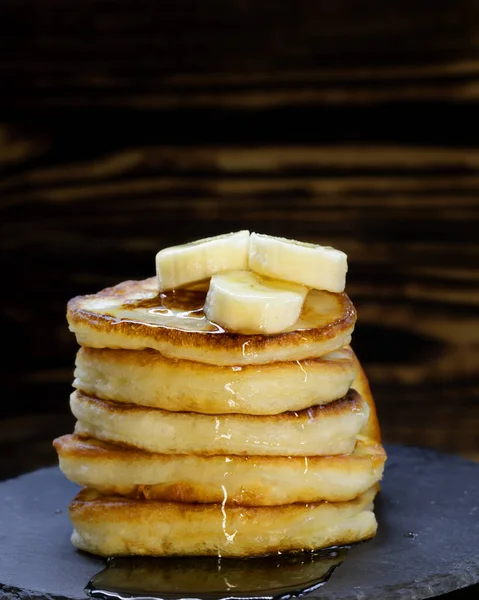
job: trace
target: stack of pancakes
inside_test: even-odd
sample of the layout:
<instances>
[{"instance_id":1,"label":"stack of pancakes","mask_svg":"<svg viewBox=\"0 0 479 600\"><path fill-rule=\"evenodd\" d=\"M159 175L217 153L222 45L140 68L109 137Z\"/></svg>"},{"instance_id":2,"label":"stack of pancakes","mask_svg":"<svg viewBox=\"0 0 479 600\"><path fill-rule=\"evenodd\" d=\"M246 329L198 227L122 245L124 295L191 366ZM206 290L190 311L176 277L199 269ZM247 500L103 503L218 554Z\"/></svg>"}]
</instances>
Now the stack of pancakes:
<instances>
[{"instance_id":1,"label":"stack of pancakes","mask_svg":"<svg viewBox=\"0 0 479 600\"><path fill-rule=\"evenodd\" d=\"M350 345L357 314L348 294L310 290L300 317L293 327L274 335L232 333L207 320L203 311L207 287L196 285L160 294L156 277L140 281L128 281L93 295L75 297L68 303L67 318L79 344L70 407L76 419L75 433L54 440L63 474L83 488L69 506L74 530L71 540L76 547L99 555L192 555L245 556L324 548L367 539L375 535L377 524L372 507L386 458L381 442L374 402L363 370Z\"/></svg>"}]
</instances>

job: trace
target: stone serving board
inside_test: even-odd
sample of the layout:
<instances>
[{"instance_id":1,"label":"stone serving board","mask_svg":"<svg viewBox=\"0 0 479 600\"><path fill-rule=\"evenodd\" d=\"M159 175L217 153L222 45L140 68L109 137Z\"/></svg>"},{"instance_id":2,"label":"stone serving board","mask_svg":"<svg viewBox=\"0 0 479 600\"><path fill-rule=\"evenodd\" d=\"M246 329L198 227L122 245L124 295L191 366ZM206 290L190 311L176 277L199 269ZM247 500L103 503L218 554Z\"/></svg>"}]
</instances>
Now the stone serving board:
<instances>
[{"instance_id":1,"label":"stone serving board","mask_svg":"<svg viewBox=\"0 0 479 600\"><path fill-rule=\"evenodd\" d=\"M334 600L420 600L456 590L479 582L479 464L458 457L420 448L386 444L388 459L381 491L376 501L376 512L379 523L378 534L374 539L351 548L346 557L324 585L306 595L309 599ZM93 576L105 568L105 561L75 550L70 542L71 527L68 516L68 503L79 488L66 480L57 467L49 467L0 483L0 597L9 600L36 600L40 598L78 600L87 598L85 587ZM265 597L274 597L274 593L268 593L268 578L265 574ZM171 594L158 589L154 595L172 598ZM175 570L181 569L182 559L175 559ZM262 596L258 593L246 595L250 597ZM233 589L228 597L235 597Z\"/></svg>"}]
</instances>

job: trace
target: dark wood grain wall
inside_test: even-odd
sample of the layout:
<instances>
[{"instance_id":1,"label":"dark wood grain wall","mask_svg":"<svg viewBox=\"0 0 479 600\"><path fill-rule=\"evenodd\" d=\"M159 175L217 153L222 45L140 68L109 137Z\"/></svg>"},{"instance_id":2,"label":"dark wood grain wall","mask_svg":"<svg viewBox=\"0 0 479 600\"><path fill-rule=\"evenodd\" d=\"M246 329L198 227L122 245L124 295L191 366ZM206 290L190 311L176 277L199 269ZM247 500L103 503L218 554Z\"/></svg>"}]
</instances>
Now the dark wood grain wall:
<instances>
[{"instance_id":1,"label":"dark wood grain wall","mask_svg":"<svg viewBox=\"0 0 479 600\"><path fill-rule=\"evenodd\" d=\"M123 2L3 0L0 7L0 181L2 297L0 320L3 341L0 449L11 453L20 435L27 439L39 462L52 459L49 439L71 425L68 403L76 344L65 323L65 305L70 296L94 291L127 278L140 278L154 274L154 255L161 247L211 234L243 228L338 246L349 254L348 290L360 313L353 341L371 379L386 440L426 445L479 457L479 2L433 2L237 2ZM23 464L23 456L12 454L12 465Z\"/></svg>"}]
</instances>

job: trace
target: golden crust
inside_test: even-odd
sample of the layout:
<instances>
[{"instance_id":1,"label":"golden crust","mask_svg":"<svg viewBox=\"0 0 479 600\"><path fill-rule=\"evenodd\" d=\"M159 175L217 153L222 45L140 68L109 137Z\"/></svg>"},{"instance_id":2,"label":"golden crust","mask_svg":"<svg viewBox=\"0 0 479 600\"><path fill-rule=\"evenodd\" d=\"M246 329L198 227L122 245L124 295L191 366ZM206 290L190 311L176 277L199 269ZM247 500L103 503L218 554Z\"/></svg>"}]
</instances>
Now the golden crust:
<instances>
[{"instance_id":1,"label":"golden crust","mask_svg":"<svg viewBox=\"0 0 479 600\"><path fill-rule=\"evenodd\" d=\"M383 446L366 438L359 439L353 454L321 457L213 456L155 454L71 435L65 435L54 441L62 472L73 482L97 490L105 495L117 495L154 500L195 503L224 503L228 505L260 506L327 501L335 502L352 500L381 479L386 455Z\"/></svg>"},{"instance_id":2,"label":"golden crust","mask_svg":"<svg viewBox=\"0 0 479 600\"><path fill-rule=\"evenodd\" d=\"M83 489L70 504L70 517L75 528L72 537L73 544L83 550L103 556L136 555L160 556L165 555L190 555L253 556L271 553L304 550L313 550L336 545L349 544L372 537L376 534L377 522L371 509L378 487L374 486L354 500L339 503L293 504L271 507L229 507L222 504L201 504L167 503L144 500L135 500L114 496L102 496L93 490Z\"/></svg>"},{"instance_id":3,"label":"golden crust","mask_svg":"<svg viewBox=\"0 0 479 600\"><path fill-rule=\"evenodd\" d=\"M349 343L357 315L353 304L347 295L314 290L308 294L300 320L290 330L274 335L246 335L227 332L217 325L210 322L202 314L205 292L184 290L182 296L179 292L159 295L155 277L139 281L126 281L91 295L73 297L67 304L67 321L79 344L84 346L132 349L152 348L170 357L222 365L264 364L270 362L296 360L317 357L342 347Z\"/></svg>"},{"instance_id":4,"label":"golden crust","mask_svg":"<svg viewBox=\"0 0 479 600\"><path fill-rule=\"evenodd\" d=\"M184 360L171 359L154 350L121 350L81 347L77 354L74 387L90 395L103 399L136 404L172 411L214 414L237 413L264 415L304 409L313 405L326 404L346 394L356 374L357 366L351 349L343 348L317 359L309 359L302 361L269 363L265 365L219 366Z\"/></svg>"},{"instance_id":5,"label":"golden crust","mask_svg":"<svg viewBox=\"0 0 479 600\"><path fill-rule=\"evenodd\" d=\"M210 415L194 413L176 413L133 405L102 400L76 391L71 394L70 407L77 420L75 432L85 437L93 437L104 441L124 444L151 452L171 454L207 454L305 456L352 453L355 445L356 437L368 418L370 408L357 392L351 389L345 397L323 406L316 406L300 411L263 416L238 414L224 415Z\"/></svg>"},{"instance_id":6,"label":"golden crust","mask_svg":"<svg viewBox=\"0 0 479 600\"><path fill-rule=\"evenodd\" d=\"M369 417L362 430L361 429L361 434L378 442L381 442L381 433L376 406L371 390L368 378L356 354L353 355L357 366L357 374L355 379L352 384L352 388L356 390L367 403L369 407Z\"/></svg>"}]
</instances>

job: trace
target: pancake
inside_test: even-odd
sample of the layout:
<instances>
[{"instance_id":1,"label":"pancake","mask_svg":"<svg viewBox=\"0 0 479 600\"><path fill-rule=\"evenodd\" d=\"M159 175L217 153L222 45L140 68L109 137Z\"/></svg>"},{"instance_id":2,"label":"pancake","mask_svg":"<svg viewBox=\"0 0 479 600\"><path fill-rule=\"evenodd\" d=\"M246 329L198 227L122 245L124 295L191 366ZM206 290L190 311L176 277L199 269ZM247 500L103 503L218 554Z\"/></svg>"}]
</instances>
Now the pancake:
<instances>
[{"instance_id":1,"label":"pancake","mask_svg":"<svg viewBox=\"0 0 479 600\"><path fill-rule=\"evenodd\" d=\"M301 456L349 454L353 451L357 435L367 420L369 413L369 406L356 391L350 390L345 397L323 406L317 406L297 412L287 412L274 416L230 415L209 415L184 412L176 413L129 404L116 403L99 399L76 391L71 394L70 401L71 410L77 421L74 431L84 437L93 437L104 441L121 443L151 452L169 454L214 454Z\"/></svg>"},{"instance_id":2,"label":"pancake","mask_svg":"<svg viewBox=\"0 0 479 600\"><path fill-rule=\"evenodd\" d=\"M228 332L218 325L207 320L202 311L206 295L204 289L186 289L159 294L156 278L150 278L145 280L124 282L91 295L73 297L67 304L67 318L70 329L75 335L79 345L97 348L119 348L135 350L149 348L159 351L167 357L220 365L241 365L302 360L318 357L343 347L350 342L356 319L356 310L346 293L334 294L329 292L313 290L308 293L300 318L293 326L282 333L273 335L247 335Z\"/></svg>"},{"instance_id":3,"label":"pancake","mask_svg":"<svg viewBox=\"0 0 479 600\"><path fill-rule=\"evenodd\" d=\"M70 504L70 517L74 527L72 542L79 549L102 556L143 555L157 556L172 555L254 556L277 552L311 550L338 545L350 544L373 537L377 529L377 523L373 512L373 502L379 487L374 486L354 500L339 503L293 504L271 507L229 507L222 504L189 504L127 499L120 496L102 496L96 491L84 488Z\"/></svg>"},{"instance_id":4,"label":"pancake","mask_svg":"<svg viewBox=\"0 0 479 600\"><path fill-rule=\"evenodd\" d=\"M60 468L67 478L80 485L95 489L105 495L119 495L142 499L194 503L223 503L227 505L264 506L325 501L337 502L351 500L364 492L381 479L386 456L382 446L366 438L359 438L353 454L321 457L219 456L175 455L155 454L105 443L94 439L83 439L74 435L65 435L55 440L54 445L58 453Z\"/></svg>"},{"instance_id":5,"label":"pancake","mask_svg":"<svg viewBox=\"0 0 479 600\"><path fill-rule=\"evenodd\" d=\"M82 347L77 352L74 387L86 393L103 399L136 404L172 411L200 412L209 414L240 413L257 415L272 414L304 409L317 404L325 404L342 397L346 394L357 372L357 366L351 349L345 348L316 359L293 362L276 362L265 365L227 366L216 366L203 363L168 358L154 350L114 350Z\"/></svg>"}]
</instances>

